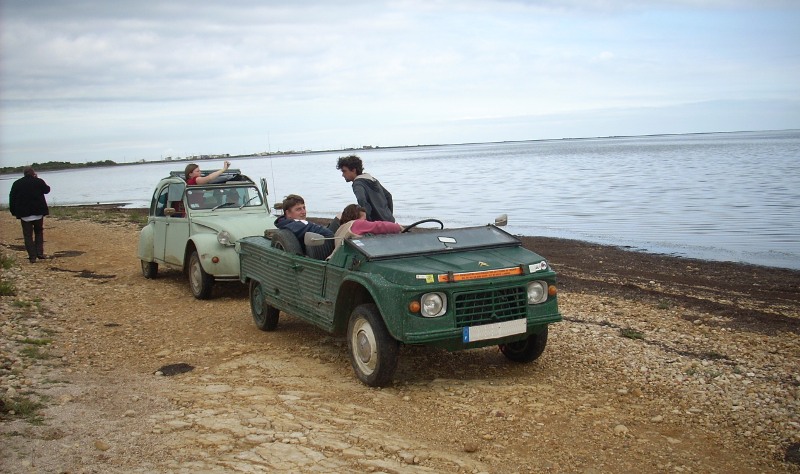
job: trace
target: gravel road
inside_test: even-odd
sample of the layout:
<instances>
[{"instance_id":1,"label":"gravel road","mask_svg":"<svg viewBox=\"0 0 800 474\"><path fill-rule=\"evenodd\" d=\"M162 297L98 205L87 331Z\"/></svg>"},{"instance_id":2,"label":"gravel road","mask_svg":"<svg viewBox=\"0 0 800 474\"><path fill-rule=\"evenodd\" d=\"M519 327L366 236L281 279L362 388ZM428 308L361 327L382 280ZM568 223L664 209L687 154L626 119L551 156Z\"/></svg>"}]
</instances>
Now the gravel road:
<instances>
[{"instance_id":1,"label":"gravel road","mask_svg":"<svg viewBox=\"0 0 800 474\"><path fill-rule=\"evenodd\" d=\"M156 281L142 278L136 254L138 227L132 223L46 218L46 250L53 258L30 265L25 258L19 225L7 212L0 216L0 252L17 263L0 271L0 285L13 286L15 295L0 296L0 471L6 473L55 472L86 473L159 472L453 472L476 473L553 472L601 473L638 472L800 472L800 272L670 258L554 239L526 238L525 243L549 258L560 277L559 301L565 320L552 326L543 358L526 366L507 361L495 348L453 353L430 348L404 347L393 385L382 389L367 388L354 377L347 358L346 342L285 314L276 332L260 332L251 321L246 288L236 283L218 285L213 300L194 301L181 273L163 270Z\"/></svg>"}]
</instances>

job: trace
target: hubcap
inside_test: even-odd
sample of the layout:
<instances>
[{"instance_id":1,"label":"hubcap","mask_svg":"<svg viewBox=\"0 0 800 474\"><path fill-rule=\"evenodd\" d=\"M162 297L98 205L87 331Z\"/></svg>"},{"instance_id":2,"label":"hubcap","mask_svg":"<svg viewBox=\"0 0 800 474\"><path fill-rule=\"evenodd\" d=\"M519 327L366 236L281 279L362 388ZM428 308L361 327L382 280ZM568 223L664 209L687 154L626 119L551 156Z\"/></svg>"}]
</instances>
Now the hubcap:
<instances>
[{"instance_id":1,"label":"hubcap","mask_svg":"<svg viewBox=\"0 0 800 474\"><path fill-rule=\"evenodd\" d=\"M368 321L362 319L356 323L352 337L352 350L354 359L362 372L369 375L373 373L378 363L377 350L377 345L373 331Z\"/></svg>"},{"instance_id":2,"label":"hubcap","mask_svg":"<svg viewBox=\"0 0 800 474\"><path fill-rule=\"evenodd\" d=\"M372 355L372 350L368 336L361 330L356 337L357 341L357 354L360 360L364 363L368 363Z\"/></svg>"}]
</instances>

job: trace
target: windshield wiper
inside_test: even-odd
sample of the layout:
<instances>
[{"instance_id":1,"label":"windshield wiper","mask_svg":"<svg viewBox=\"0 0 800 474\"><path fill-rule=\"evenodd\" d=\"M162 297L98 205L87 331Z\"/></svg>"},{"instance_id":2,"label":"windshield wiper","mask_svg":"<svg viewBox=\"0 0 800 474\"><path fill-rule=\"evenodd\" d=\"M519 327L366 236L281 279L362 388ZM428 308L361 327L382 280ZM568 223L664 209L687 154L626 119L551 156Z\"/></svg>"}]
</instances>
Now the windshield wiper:
<instances>
[{"instance_id":1,"label":"windshield wiper","mask_svg":"<svg viewBox=\"0 0 800 474\"><path fill-rule=\"evenodd\" d=\"M248 200L243 204L238 208L241 209L244 207L248 204L255 199L259 197L260 196L256 195L254 196Z\"/></svg>"},{"instance_id":2,"label":"windshield wiper","mask_svg":"<svg viewBox=\"0 0 800 474\"><path fill-rule=\"evenodd\" d=\"M219 208L237 204L234 202L224 202L212 208L211 211L214 211L218 209Z\"/></svg>"}]
</instances>

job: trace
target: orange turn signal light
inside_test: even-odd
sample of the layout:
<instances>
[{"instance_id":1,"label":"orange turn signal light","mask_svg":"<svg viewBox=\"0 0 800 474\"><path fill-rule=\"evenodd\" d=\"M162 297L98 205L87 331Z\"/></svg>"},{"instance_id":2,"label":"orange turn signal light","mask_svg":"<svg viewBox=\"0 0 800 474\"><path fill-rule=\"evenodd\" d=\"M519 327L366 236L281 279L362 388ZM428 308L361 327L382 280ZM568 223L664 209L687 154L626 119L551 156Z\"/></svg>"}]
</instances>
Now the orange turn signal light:
<instances>
[{"instance_id":1,"label":"orange turn signal light","mask_svg":"<svg viewBox=\"0 0 800 474\"><path fill-rule=\"evenodd\" d=\"M549 296L555 296L557 293L557 289L555 285L552 285L548 286L548 292Z\"/></svg>"},{"instance_id":2,"label":"orange turn signal light","mask_svg":"<svg viewBox=\"0 0 800 474\"><path fill-rule=\"evenodd\" d=\"M420 302L418 301L413 301L409 303L408 307L410 312L415 313L416 313L420 312L421 308Z\"/></svg>"}]
</instances>

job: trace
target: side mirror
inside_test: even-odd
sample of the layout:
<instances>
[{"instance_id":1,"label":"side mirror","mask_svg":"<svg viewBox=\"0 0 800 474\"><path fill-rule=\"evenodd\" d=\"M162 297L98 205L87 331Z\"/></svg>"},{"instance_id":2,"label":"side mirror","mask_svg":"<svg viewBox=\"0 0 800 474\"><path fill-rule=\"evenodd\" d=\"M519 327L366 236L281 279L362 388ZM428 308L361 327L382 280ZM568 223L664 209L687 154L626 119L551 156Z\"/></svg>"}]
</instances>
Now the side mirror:
<instances>
[{"instance_id":1,"label":"side mirror","mask_svg":"<svg viewBox=\"0 0 800 474\"><path fill-rule=\"evenodd\" d=\"M495 219L494 225L500 227L507 225L508 221L507 214L502 214Z\"/></svg>"},{"instance_id":2,"label":"side mirror","mask_svg":"<svg viewBox=\"0 0 800 474\"><path fill-rule=\"evenodd\" d=\"M168 217L172 217L176 212L175 208L169 207L168 207L164 209L164 215Z\"/></svg>"},{"instance_id":3,"label":"side mirror","mask_svg":"<svg viewBox=\"0 0 800 474\"><path fill-rule=\"evenodd\" d=\"M306 232L304 235L304 243L306 247L315 247L324 245L326 238L319 234L311 232Z\"/></svg>"}]
</instances>

